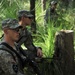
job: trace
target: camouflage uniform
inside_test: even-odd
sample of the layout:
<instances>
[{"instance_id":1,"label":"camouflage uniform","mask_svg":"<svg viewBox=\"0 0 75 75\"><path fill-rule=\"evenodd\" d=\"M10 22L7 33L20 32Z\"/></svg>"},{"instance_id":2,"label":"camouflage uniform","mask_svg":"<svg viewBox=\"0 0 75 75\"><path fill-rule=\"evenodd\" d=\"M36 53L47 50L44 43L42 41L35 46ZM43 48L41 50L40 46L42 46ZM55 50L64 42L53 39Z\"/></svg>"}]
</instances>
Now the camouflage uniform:
<instances>
[{"instance_id":1,"label":"camouflage uniform","mask_svg":"<svg viewBox=\"0 0 75 75\"><path fill-rule=\"evenodd\" d=\"M34 46L32 37L31 33L26 29L28 28L26 28L22 29L22 31L20 33L20 38L17 43L18 43L20 47L23 43L24 45L27 49L28 50L30 50L28 51L33 53L34 51L36 54L37 50L38 47L35 47L35 44ZM26 16L30 18L34 17L33 16L29 11L24 10L20 10L18 13L18 17Z\"/></svg>"},{"instance_id":2,"label":"camouflage uniform","mask_svg":"<svg viewBox=\"0 0 75 75\"><path fill-rule=\"evenodd\" d=\"M50 8L50 6L47 10L45 16L45 20L47 24L49 21L56 21L58 16L58 15L55 9L54 8ZM54 1L52 1L51 4L52 5L56 4L56 2Z\"/></svg>"},{"instance_id":3,"label":"camouflage uniform","mask_svg":"<svg viewBox=\"0 0 75 75\"><path fill-rule=\"evenodd\" d=\"M0 75L24 75L24 72L23 72L23 65L22 65L22 62L20 61L20 58L16 55L16 53L14 52L11 49L1 43L5 42L5 40L2 41L0 42ZM21 26L20 27L18 23L17 20L14 19L7 19L3 21L3 23L2 23L2 27L4 29L5 28L15 29L15 28L18 28L21 27ZM15 48L14 49L15 51L21 55L22 59L24 56L20 52L19 48L16 46L16 44L15 44ZM10 45L11 48L13 49ZM7 51L7 50L9 50ZM11 51L9 52L9 51ZM4 35L5 35L5 34ZM9 45L8 45L9 46ZM11 53L10 53L11 52ZM13 55L12 55L13 54Z\"/></svg>"},{"instance_id":4,"label":"camouflage uniform","mask_svg":"<svg viewBox=\"0 0 75 75\"><path fill-rule=\"evenodd\" d=\"M11 51L15 57L15 61L12 55L8 52L4 50L0 50L0 61L1 59L0 64L0 75L24 75L22 65L19 59L15 53L10 50L10 49L3 45L0 45L0 48L6 49ZM15 50L18 51L20 53L19 50ZM20 55L21 55L22 54L20 54Z\"/></svg>"},{"instance_id":5,"label":"camouflage uniform","mask_svg":"<svg viewBox=\"0 0 75 75\"><path fill-rule=\"evenodd\" d=\"M36 48L33 44L33 42L32 37L30 32L28 32L28 30L26 28L20 32L20 39L18 40L18 44L21 45L24 43L24 45L28 50L35 51L36 49Z\"/></svg>"},{"instance_id":6,"label":"camouflage uniform","mask_svg":"<svg viewBox=\"0 0 75 75\"><path fill-rule=\"evenodd\" d=\"M26 29L23 29L20 33L20 38L17 43L19 44L17 45L21 46L23 43L24 45L27 49L28 50L24 50L25 54L28 55L29 57L33 57L36 56L37 50L38 47L36 47L34 46L32 37L30 32L25 28ZM27 53L28 54L26 54L26 53Z\"/></svg>"},{"instance_id":7,"label":"camouflage uniform","mask_svg":"<svg viewBox=\"0 0 75 75\"><path fill-rule=\"evenodd\" d=\"M57 16L58 16L57 12L53 9L49 8L50 9L47 9L45 17L46 22L47 24L49 20L50 21L56 20Z\"/></svg>"}]
</instances>

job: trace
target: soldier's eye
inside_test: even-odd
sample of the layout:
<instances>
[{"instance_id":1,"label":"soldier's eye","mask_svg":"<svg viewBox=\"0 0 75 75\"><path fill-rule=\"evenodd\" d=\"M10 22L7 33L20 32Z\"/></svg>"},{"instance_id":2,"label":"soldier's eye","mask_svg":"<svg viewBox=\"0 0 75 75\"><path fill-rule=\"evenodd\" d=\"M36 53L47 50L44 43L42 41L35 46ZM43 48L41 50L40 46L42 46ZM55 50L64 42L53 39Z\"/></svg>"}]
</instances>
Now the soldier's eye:
<instances>
[{"instance_id":1,"label":"soldier's eye","mask_svg":"<svg viewBox=\"0 0 75 75\"><path fill-rule=\"evenodd\" d=\"M14 31L19 32L21 30L19 29L14 29Z\"/></svg>"}]
</instances>

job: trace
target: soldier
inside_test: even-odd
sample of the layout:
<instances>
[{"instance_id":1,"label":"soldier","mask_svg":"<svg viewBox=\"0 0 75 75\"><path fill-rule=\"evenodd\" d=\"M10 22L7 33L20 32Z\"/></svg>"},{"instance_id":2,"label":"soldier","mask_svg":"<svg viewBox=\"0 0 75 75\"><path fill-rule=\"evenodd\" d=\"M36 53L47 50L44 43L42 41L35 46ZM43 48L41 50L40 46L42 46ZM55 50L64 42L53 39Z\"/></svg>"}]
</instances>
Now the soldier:
<instances>
[{"instance_id":1,"label":"soldier","mask_svg":"<svg viewBox=\"0 0 75 75\"><path fill-rule=\"evenodd\" d=\"M28 31L26 27L29 25L31 25L31 24L33 17L33 15L29 12L31 11L24 10L20 10L18 13L18 15L19 25L23 27L21 32L20 33L20 39L18 41L19 46L21 46L24 42L24 46L27 48L28 52L34 53L31 55L36 54L36 56L41 57L42 57L42 52L41 47L36 47L33 43L32 36L30 32Z\"/></svg>"},{"instance_id":2,"label":"soldier","mask_svg":"<svg viewBox=\"0 0 75 75\"><path fill-rule=\"evenodd\" d=\"M57 15L58 15L56 11L57 2L55 1L51 1L50 5L51 5L47 10L45 16L45 20L47 24L49 21L56 21L57 19Z\"/></svg>"},{"instance_id":3,"label":"soldier","mask_svg":"<svg viewBox=\"0 0 75 75\"><path fill-rule=\"evenodd\" d=\"M24 75L23 69L22 65L23 66L20 58L22 57L19 58L19 52L20 52L15 42L16 41L19 39L19 32L22 27L22 26L19 25L17 20L15 19L7 19L3 21L2 24L2 28L4 33L4 37L2 38L4 38L2 42L0 44L0 75Z\"/></svg>"}]
</instances>

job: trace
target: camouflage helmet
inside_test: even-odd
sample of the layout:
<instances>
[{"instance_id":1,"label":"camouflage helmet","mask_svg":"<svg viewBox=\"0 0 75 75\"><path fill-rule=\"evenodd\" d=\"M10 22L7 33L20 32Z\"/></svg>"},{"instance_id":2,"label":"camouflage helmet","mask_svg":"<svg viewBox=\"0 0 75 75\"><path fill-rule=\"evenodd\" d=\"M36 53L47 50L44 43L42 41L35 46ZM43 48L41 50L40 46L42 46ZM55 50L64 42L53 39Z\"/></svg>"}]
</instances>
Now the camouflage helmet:
<instances>
[{"instance_id":1,"label":"camouflage helmet","mask_svg":"<svg viewBox=\"0 0 75 75\"><path fill-rule=\"evenodd\" d=\"M8 18L10 19L6 19L2 21L2 29L5 28L9 28L13 29L17 28L21 28L23 27L19 25L17 20L15 19L14 19Z\"/></svg>"},{"instance_id":2,"label":"camouflage helmet","mask_svg":"<svg viewBox=\"0 0 75 75\"><path fill-rule=\"evenodd\" d=\"M52 5L56 5L57 3L57 1L51 1L50 4Z\"/></svg>"},{"instance_id":3,"label":"camouflage helmet","mask_svg":"<svg viewBox=\"0 0 75 75\"><path fill-rule=\"evenodd\" d=\"M18 13L18 17L23 17L21 16L29 17L33 17L33 15L29 12L31 11L25 10L20 10Z\"/></svg>"}]
</instances>

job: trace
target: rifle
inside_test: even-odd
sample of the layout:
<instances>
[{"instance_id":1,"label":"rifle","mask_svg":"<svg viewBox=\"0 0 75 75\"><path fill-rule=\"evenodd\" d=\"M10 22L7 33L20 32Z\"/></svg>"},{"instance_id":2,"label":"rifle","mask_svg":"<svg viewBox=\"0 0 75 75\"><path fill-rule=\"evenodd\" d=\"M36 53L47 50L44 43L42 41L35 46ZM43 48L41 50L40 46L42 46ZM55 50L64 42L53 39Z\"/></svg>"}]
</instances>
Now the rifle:
<instances>
[{"instance_id":1,"label":"rifle","mask_svg":"<svg viewBox=\"0 0 75 75\"><path fill-rule=\"evenodd\" d=\"M43 70L40 70L39 65L38 67L38 63L42 63L43 61L47 61L48 59L48 61L52 59L53 58L44 58L34 57L34 59L31 59L27 58L27 63L28 65L32 67L33 71L38 75L43 75L41 71ZM28 64L28 63L29 63L30 64Z\"/></svg>"},{"instance_id":2,"label":"rifle","mask_svg":"<svg viewBox=\"0 0 75 75\"><path fill-rule=\"evenodd\" d=\"M35 62L35 61L28 58L27 61L28 59L29 66L31 66L36 74L38 75L42 75L41 71L38 66L37 62Z\"/></svg>"},{"instance_id":3,"label":"rifle","mask_svg":"<svg viewBox=\"0 0 75 75\"><path fill-rule=\"evenodd\" d=\"M30 52L27 52L28 50L27 51L23 50L20 46L19 50L20 48L20 52L27 58L24 60L25 64L24 62L25 66L27 64L33 68L34 72L38 75L42 75L41 71L38 66L37 62L35 60L36 54L35 53L33 54L34 53L27 54Z\"/></svg>"},{"instance_id":4,"label":"rifle","mask_svg":"<svg viewBox=\"0 0 75 75\"><path fill-rule=\"evenodd\" d=\"M34 60L39 63L41 63L46 61L50 61L54 58L47 57L45 57L39 58L40 57L35 57L35 59Z\"/></svg>"},{"instance_id":5,"label":"rifle","mask_svg":"<svg viewBox=\"0 0 75 75\"><path fill-rule=\"evenodd\" d=\"M38 65L38 63L42 63L44 61L50 61L50 63L53 58L47 57L43 57L41 58L37 57L35 53L26 54L30 52L25 53L27 52L26 51L20 48L22 54L26 57L25 61L25 65L28 64L28 66L31 66L34 72L38 75L43 75ZM31 57L32 57L32 58L31 59Z\"/></svg>"}]
</instances>

